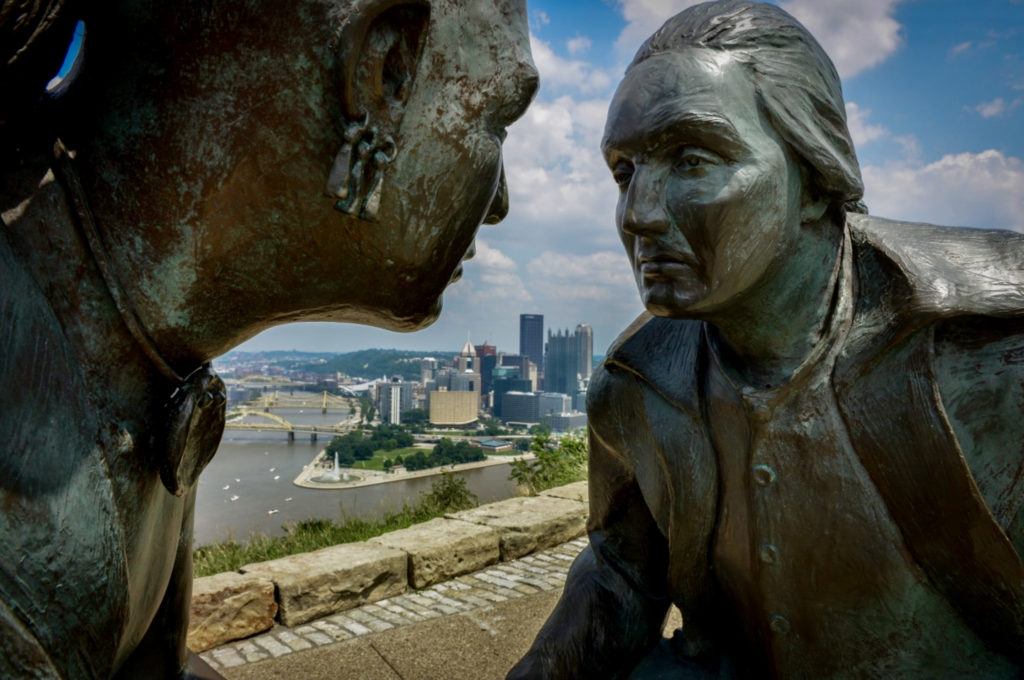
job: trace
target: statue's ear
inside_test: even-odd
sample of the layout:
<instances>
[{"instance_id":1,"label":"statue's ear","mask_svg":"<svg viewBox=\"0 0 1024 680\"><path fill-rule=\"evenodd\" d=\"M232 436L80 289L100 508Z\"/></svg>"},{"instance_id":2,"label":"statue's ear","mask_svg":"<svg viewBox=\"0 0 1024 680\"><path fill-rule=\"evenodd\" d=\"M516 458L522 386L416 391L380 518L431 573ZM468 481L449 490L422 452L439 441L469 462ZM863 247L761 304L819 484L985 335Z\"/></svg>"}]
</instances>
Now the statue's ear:
<instances>
[{"instance_id":1,"label":"statue's ear","mask_svg":"<svg viewBox=\"0 0 1024 680\"><path fill-rule=\"evenodd\" d=\"M428 0L362 0L354 3L352 12L339 37L339 66L341 73L341 101L345 127L343 144L336 157L327 184L327 193L339 199L335 205L339 211L375 222L380 205L380 193L385 170L397 152L393 137L399 130L413 86L429 26L430 6Z\"/></svg>"},{"instance_id":2,"label":"statue's ear","mask_svg":"<svg viewBox=\"0 0 1024 680\"><path fill-rule=\"evenodd\" d=\"M409 97L418 67L429 24L430 7L428 0L370 0L353 3L355 7L349 21L341 32L339 46L339 63L341 70L342 102L343 112L349 121L361 120L368 115L373 123L382 128L391 127L390 133L396 130Z\"/></svg>"}]
</instances>

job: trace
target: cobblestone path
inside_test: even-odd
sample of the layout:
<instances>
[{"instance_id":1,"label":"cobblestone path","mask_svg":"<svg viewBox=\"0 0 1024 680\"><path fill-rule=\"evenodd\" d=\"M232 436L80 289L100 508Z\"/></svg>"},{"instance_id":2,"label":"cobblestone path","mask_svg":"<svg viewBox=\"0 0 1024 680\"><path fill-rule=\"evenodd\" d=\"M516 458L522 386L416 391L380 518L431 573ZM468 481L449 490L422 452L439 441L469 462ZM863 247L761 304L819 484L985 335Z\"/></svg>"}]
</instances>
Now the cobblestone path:
<instances>
[{"instance_id":1,"label":"cobblestone path","mask_svg":"<svg viewBox=\"0 0 1024 680\"><path fill-rule=\"evenodd\" d=\"M500 562L488 568L419 590L371 603L292 628L277 624L267 632L206 651L199 655L215 669L230 668L356 638L438 617L467 612L542 591L562 588L571 563L589 542L583 537L510 562Z\"/></svg>"}]
</instances>

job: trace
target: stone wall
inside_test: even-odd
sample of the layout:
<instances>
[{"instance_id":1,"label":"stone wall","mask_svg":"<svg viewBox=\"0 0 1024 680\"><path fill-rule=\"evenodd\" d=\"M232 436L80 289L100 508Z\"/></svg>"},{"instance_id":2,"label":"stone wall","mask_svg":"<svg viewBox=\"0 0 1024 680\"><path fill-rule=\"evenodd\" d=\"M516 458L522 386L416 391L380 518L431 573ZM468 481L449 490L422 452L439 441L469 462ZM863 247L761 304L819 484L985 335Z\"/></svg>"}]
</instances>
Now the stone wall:
<instances>
[{"instance_id":1,"label":"stone wall","mask_svg":"<svg viewBox=\"0 0 1024 680\"><path fill-rule=\"evenodd\" d=\"M509 560L583 535L588 512L586 482L580 482L544 492L539 496L514 498L492 503L373 538L365 542L341 545L242 567L239 571L195 579L188 636L188 647L197 653L232 640L257 634L272 627L275 619L290 627L401 593L409 589L418 589L484 568L500 560Z\"/></svg>"}]
</instances>

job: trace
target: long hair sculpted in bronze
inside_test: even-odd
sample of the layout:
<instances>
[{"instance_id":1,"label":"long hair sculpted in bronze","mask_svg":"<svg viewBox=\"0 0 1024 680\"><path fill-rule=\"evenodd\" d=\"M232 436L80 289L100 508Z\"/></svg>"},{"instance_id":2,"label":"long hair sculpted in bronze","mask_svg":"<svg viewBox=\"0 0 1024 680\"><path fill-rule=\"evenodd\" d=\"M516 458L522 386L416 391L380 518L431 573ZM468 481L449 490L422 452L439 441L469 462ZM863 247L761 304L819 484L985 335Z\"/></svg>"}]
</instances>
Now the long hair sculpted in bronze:
<instances>
[{"instance_id":1,"label":"long hair sculpted in bronze","mask_svg":"<svg viewBox=\"0 0 1024 680\"><path fill-rule=\"evenodd\" d=\"M0 139L2 236L0 240L0 429L6 446L0 460L0 548L8 558L0 568L0 675L6 678L171 678L183 673L191 574L191 527L196 478L216 448L224 418L223 385L207 366L211 359L271 325L298 320L348 321L410 332L436 319L445 287L457 277L480 223L500 221L508 207L500 154L505 128L521 115L537 87L522 0L465 3L448 0L303 0L299 2L28 2L5 0L0 7ZM78 21L86 28L81 55L65 81L48 91Z\"/></svg>"},{"instance_id":2,"label":"long hair sculpted in bronze","mask_svg":"<svg viewBox=\"0 0 1024 680\"><path fill-rule=\"evenodd\" d=\"M572 566L562 598L534 644L508 678L1013 678L1024 668L1024 362L1024 236L1007 231L963 229L887 220L863 214L862 188L835 69L808 31L777 6L741 0L695 4L672 19L642 46L612 100L601 146L620 193L615 220L647 311L613 343L588 389L590 544ZM681 610L683 626L664 639L661 626L672 603Z\"/></svg>"}]
</instances>

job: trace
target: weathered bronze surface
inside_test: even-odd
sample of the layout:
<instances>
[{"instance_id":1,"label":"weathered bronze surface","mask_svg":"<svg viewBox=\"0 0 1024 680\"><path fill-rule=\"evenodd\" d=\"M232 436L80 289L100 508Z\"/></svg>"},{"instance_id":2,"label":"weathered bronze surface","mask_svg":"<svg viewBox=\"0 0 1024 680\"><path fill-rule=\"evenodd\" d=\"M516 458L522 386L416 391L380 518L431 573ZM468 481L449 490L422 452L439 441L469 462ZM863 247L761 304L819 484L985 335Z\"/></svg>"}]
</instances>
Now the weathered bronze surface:
<instances>
[{"instance_id":1,"label":"weathered bronze surface","mask_svg":"<svg viewBox=\"0 0 1024 680\"><path fill-rule=\"evenodd\" d=\"M508 207L500 152L506 126L521 115L536 89L523 0L377 0L28 2L5 0L0 5L0 210L3 222L0 243L0 507L0 678L162 678L182 675L191 578L191 537L196 478L216 448L224 417L224 385L208 368L209 360L270 325L297 320L355 321L407 332L435 320L444 288L458 273L480 223L500 221ZM79 19L85 23L84 49L66 81L48 90Z\"/></svg>"},{"instance_id":2,"label":"weathered bronze surface","mask_svg":"<svg viewBox=\"0 0 1024 680\"><path fill-rule=\"evenodd\" d=\"M573 565L563 597L534 644L508 678L1011 678L1024 668L1024 474L1024 235L903 223L867 216L837 75L829 59L805 29L778 7L737 0L693 6L669 21L641 48L612 101L603 142L605 158L621 190L616 221L647 310L613 345L589 387L591 544ZM672 602L682 610L683 627L664 640L660 628Z\"/></svg>"}]
</instances>

